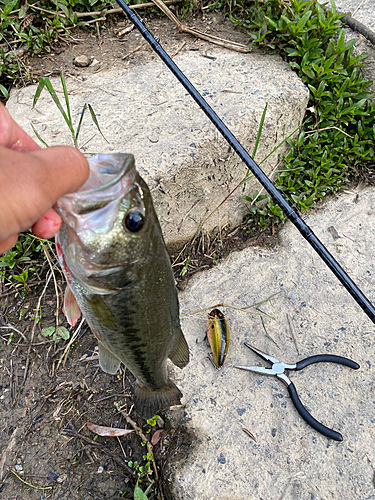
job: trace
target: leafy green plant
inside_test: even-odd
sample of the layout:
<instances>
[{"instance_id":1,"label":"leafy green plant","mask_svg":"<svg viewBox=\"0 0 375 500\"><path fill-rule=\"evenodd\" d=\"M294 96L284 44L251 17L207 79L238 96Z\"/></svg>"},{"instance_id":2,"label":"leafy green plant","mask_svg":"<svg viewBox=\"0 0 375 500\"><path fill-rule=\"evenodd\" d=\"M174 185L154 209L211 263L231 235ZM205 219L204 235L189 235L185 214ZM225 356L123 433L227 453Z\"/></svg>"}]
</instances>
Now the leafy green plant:
<instances>
[{"instance_id":1,"label":"leafy green plant","mask_svg":"<svg viewBox=\"0 0 375 500\"><path fill-rule=\"evenodd\" d=\"M4 253L4 255L0 256L0 268L6 268L13 269L17 265L26 262L30 261L34 253L39 253L42 251L41 240L33 235L29 232L25 233L21 233L17 242L10 250Z\"/></svg>"},{"instance_id":2,"label":"leafy green plant","mask_svg":"<svg viewBox=\"0 0 375 500\"><path fill-rule=\"evenodd\" d=\"M221 0L214 3L213 9L226 9L231 20L247 29L254 45L280 51L310 90L309 108L298 137L290 141L291 148L284 160L284 167L278 174L275 184L298 210L303 212L316 205L317 201L328 194L333 193L346 184L351 174L360 165L373 161L375 145L375 108L368 90L370 82L363 80L360 69L366 56L353 56L355 40L345 41L345 34L340 21L341 17L337 12L333 1L330 10L324 11L322 6L315 0L292 0L287 3L280 0L241 2L234 0ZM285 218L268 195L246 197L251 203L252 222L263 225Z\"/></svg>"},{"instance_id":3,"label":"leafy green plant","mask_svg":"<svg viewBox=\"0 0 375 500\"><path fill-rule=\"evenodd\" d=\"M139 486L137 481L134 492L134 500L147 500L148 497L147 496L151 489L153 483L150 484L144 492Z\"/></svg>"},{"instance_id":4,"label":"leafy green plant","mask_svg":"<svg viewBox=\"0 0 375 500\"><path fill-rule=\"evenodd\" d=\"M153 417L147 420L147 424L151 426L151 427L155 427L155 425L156 425L159 418L159 416L158 415L154 415ZM149 432L152 430L150 429L151 430L147 432Z\"/></svg>"},{"instance_id":5,"label":"leafy green plant","mask_svg":"<svg viewBox=\"0 0 375 500\"><path fill-rule=\"evenodd\" d=\"M7 285L12 286L15 292L14 298L17 298L20 294L24 296L28 293L28 288L27 283L31 272L33 276L38 274L35 266L28 265L32 258L39 257L42 251L42 240L29 233L21 233L17 242L12 248L0 256L0 279L5 280Z\"/></svg>"},{"instance_id":6,"label":"leafy green plant","mask_svg":"<svg viewBox=\"0 0 375 500\"><path fill-rule=\"evenodd\" d=\"M133 469L133 474L138 476L137 480L137 484L141 484L146 478L151 481L150 477L153 473L151 466L151 462L153 458L153 453L148 453L142 457L146 462L142 465L137 462L139 461L129 461L128 466Z\"/></svg>"},{"instance_id":7,"label":"leafy green plant","mask_svg":"<svg viewBox=\"0 0 375 500\"><path fill-rule=\"evenodd\" d=\"M56 345L60 340L69 340L70 338L70 334L68 330L65 327L61 326L51 326L42 329L41 334L46 337L51 337L51 339L55 341Z\"/></svg>"}]
</instances>

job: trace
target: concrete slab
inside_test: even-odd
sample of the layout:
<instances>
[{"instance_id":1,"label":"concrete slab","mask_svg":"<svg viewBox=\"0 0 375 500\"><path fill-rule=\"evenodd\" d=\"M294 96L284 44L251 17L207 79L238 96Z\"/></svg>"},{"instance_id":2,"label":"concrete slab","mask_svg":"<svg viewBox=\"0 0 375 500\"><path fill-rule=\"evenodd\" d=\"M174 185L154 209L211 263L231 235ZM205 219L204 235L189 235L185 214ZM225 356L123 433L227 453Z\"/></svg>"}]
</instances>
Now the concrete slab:
<instances>
[{"instance_id":1,"label":"concrete slab","mask_svg":"<svg viewBox=\"0 0 375 500\"><path fill-rule=\"evenodd\" d=\"M266 329L277 345L267 339L259 317L233 309L224 308L231 334L230 348L224 368L218 373L204 358L210 350L205 343L195 343L204 337L206 323L205 314L183 318L183 329L191 350L191 363L183 370L173 369L173 378L184 394L185 409L184 424L188 433L194 436L190 453L182 460L168 467L173 499L227 500L240 499L374 499L375 429L374 326L290 222L280 233L281 245L270 252L254 247L233 254L223 263L192 278L186 290L180 294L181 312L186 313L223 302L241 307L263 300L276 292L281 293L260 308L276 319L264 318ZM370 299L375 303L375 253L374 246L375 188L367 188L334 197L320 209L306 217L308 224ZM264 362L243 345L245 341L290 364L309 356L326 352L352 358L361 365L358 371L334 364L315 364L299 372L289 372L302 400L313 416L326 425L342 433L344 441L340 443L328 439L309 427L298 415L288 395L286 386L276 379L235 369L234 364L256 365ZM287 314L293 326L300 354L298 354L288 325ZM256 438L255 443L242 429L247 428ZM332 226L337 230L338 238L332 237ZM182 426L177 416L176 425Z\"/></svg>"},{"instance_id":2,"label":"concrete slab","mask_svg":"<svg viewBox=\"0 0 375 500\"><path fill-rule=\"evenodd\" d=\"M150 186L167 243L181 242L193 236L200 221L218 205L243 178L246 172L245 166L229 148L205 115L161 61L156 60L146 65L127 70L123 69L67 81L73 116L78 120L84 103L90 103L96 112L102 130L110 143L106 143L88 119L84 120L80 140L83 152L131 152L135 155L138 168ZM174 58L177 64L243 144L251 153L264 107L268 102L268 110L257 159L261 160L300 125L308 100L308 90L278 55L243 54L214 48L209 51L210 60L191 50ZM13 117L32 135L31 122L49 145L72 143L68 129L47 91L43 91L35 110L32 105L36 87L32 86L24 89L13 91L7 105ZM220 213L221 224L235 225L241 221L246 209L242 196L244 192L238 192L224 206ZM275 166L277 156L284 148L279 150L263 167L268 172ZM218 217L212 217L207 225L207 231L218 225ZM60 85L56 79L52 83L58 90L58 95L63 98ZM255 184L247 188L252 195Z\"/></svg>"},{"instance_id":3,"label":"concrete slab","mask_svg":"<svg viewBox=\"0 0 375 500\"><path fill-rule=\"evenodd\" d=\"M344 13L349 14L357 20L362 23L366 25L369 29L375 30L375 8L373 0L336 0L335 3L338 11Z\"/></svg>"}]
</instances>

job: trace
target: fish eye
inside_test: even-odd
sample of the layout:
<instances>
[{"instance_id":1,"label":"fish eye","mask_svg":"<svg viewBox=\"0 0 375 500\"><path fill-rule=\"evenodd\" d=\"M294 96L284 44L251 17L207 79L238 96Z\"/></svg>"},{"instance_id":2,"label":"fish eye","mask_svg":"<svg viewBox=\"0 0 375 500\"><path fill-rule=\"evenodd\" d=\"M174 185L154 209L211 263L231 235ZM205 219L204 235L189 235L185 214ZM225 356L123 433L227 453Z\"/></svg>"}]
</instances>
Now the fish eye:
<instances>
[{"instance_id":1,"label":"fish eye","mask_svg":"<svg viewBox=\"0 0 375 500\"><path fill-rule=\"evenodd\" d=\"M125 218L125 227L131 232L135 233L141 230L143 226L144 222L144 217L142 213L137 211L132 211L127 214Z\"/></svg>"}]
</instances>

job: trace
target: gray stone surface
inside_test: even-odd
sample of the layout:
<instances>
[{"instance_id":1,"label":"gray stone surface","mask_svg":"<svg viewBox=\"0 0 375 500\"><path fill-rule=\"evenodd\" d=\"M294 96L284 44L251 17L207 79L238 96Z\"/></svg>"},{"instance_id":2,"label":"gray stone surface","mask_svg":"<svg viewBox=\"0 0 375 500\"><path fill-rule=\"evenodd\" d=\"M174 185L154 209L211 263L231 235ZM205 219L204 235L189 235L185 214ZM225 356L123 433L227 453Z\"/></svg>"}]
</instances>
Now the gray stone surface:
<instances>
[{"instance_id":1,"label":"gray stone surface","mask_svg":"<svg viewBox=\"0 0 375 500\"><path fill-rule=\"evenodd\" d=\"M338 11L344 13L349 14L357 20L362 23L366 25L369 29L375 30L375 7L374 0L336 0L335 3Z\"/></svg>"},{"instance_id":2,"label":"gray stone surface","mask_svg":"<svg viewBox=\"0 0 375 500\"><path fill-rule=\"evenodd\" d=\"M209 350L205 343L195 343L203 339L206 325L206 313L183 318L183 329L191 350L191 362L183 371L173 368L173 378L184 394L185 414L183 421L188 433L194 436L192 449L185 459L171 465L168 471L175 499L225 500L234 499L328 499L374 499L375 429L374 326L330 271L293 226L288 222L281 233L281 246L273 251L251 248L231 255L224 264L195 276L180 297L182 314L223 302L242 307L265 299L275 292L282 292L261 308L276 319L264 318L266 329L278 346L266 338L259 316L224 307L231 334L229 353L223 369L218 373L205 358ZM307 218L307 223L347 271L369 299L375 303L375 261L374 238L375 216L375 188L369 188L335 197ZM288 363L316 354L329 353L350 357L361 365L358 371L334 364L315 364L299 372L289 372L302 400L313 416L343 434L343 443L333 442L316 432L299 417L288 395L286 386L276 379L235 369L234 364L256 365L264 362L243 345L244 340ZM289 329L286 314L290 317L300 351L299 355ZM333 225L340 237L335 240L327 229ZM246 427L256 437L256 443L243 431Z\"/></svg>"},{"instance_id":3,"label":"gray stone surface","mask_svg":"<svg viewBox=\"0 0 375 500\"><path fill-rule=\"evenodd\" d=\"M246 169L235 153L229 151L228 146L205 115L161 61L157 60L146 65L131 69L95 74L83 79L68 79L67 83L73 116L77 123L84 103L90 103L96 112L102 131L109 141L107 145L87 116L84 120L80 142L83 152L131 152L135 155L138 168L150 186L167 243L185 240L194 234L200 221L217 206L244 177ZM209 53L215 60L207 59L194 52L184 52L174 60L245 147L252 151L263 109L268 102L268 109L257 159L261 160L298 127L303 117L308 100L308 90L278 55L243 54L214 48ZM14 118L32 135L31 122L49 145L72 143L67 127L47 91L43 92L34 110L32 104L36 86L13 91L7 106ZM220 210L220 224L235 224L241 221L246 209L242 196L243 192L239 190ZM268 173L276 164L277 154L286 150L282 148L262 166ZM208 230L218 225L218 216L211 218L206 226ZM53 80L53 84L59 90L58 95L63 98L58 80ZM249 194L253 192L255 184L248 183Z\"/></svg>"}]
</instances>

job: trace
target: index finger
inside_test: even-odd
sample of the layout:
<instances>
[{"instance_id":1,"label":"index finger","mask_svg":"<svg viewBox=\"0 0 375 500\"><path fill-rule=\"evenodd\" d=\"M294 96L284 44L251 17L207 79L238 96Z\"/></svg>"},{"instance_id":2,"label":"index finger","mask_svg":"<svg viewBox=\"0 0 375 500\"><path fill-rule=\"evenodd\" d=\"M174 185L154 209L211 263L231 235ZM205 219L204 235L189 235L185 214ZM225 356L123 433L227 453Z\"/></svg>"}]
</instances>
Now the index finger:
<instances>
[{"instance_id":1,"label":"index finger","mask_svg":"<svg viewBox=\"0 0 375 500\"><path fill-rule=\"evenodd\" d=\"M3 104L0 103L0 145L5 146L6 148L21 152L29 152L41 149L39 145L12 119L8 111Z\"/></svg>"}]
</instances>

